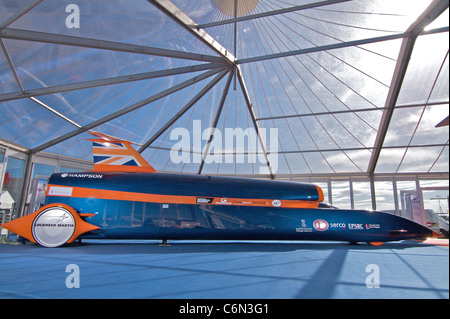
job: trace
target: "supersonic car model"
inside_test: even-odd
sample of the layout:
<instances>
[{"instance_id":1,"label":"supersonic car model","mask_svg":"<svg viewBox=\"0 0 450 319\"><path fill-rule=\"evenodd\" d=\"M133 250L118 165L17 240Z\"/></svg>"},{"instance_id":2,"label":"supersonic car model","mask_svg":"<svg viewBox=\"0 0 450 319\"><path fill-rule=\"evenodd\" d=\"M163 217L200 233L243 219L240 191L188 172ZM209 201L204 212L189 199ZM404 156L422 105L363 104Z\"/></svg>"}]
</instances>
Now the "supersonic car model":
<instances>
[{"instance_id":1,"label":"supersonic car model","mask_svg":"<svg viewBox=\"0 0 450 319\"><path fill-rule=\"evenodd\" d=\"M172 239L219 240L314 240L366 242L376 245L389 241L408 239L423 239L433 236L434 232L426 227L402 217L386 213L373 211L337 209L321 204L324 198L321 188L312 184L282 181L165 173L158 172L132 147L131 142L115 138L101 133L91 132L96 138L91 140L93 144L94 170L86 172L56 173L50 177L47 189L45 206L33 213L1 225L11 231L43 246L54 247L73 242L78 238L133 239L157 239L165 241Z\"/></svg>"}]
</instances>

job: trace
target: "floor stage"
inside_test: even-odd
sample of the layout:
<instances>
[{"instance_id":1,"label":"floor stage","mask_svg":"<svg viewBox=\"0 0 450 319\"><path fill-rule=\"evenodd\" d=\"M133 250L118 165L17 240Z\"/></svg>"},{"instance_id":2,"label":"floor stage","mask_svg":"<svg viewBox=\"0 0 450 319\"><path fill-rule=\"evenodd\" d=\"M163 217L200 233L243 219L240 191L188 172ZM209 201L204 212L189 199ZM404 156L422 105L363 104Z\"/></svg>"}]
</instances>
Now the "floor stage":
<instances>
[{"instance_id":1,"label":"floor stage","mask_svg":"<svg viewBox=\"0 0 450 319\"><path fill-rule=\"evenodd\" d=\"M32 244L0 245L0 298L144 298L181 299L276 299L316 298L325 299L419 298L449 299L449 255L448 240L438 240L422 243L411 241L394 242L375 247L364 244L352 245L342 242L315 242L241 241L237 242L223 241L169 241L170 247L160 246L158 241L105 241L86 240L81 244L56 248L45 248ZM67 288L79 282L79 288Z\"/></svg>"}]
</instances>

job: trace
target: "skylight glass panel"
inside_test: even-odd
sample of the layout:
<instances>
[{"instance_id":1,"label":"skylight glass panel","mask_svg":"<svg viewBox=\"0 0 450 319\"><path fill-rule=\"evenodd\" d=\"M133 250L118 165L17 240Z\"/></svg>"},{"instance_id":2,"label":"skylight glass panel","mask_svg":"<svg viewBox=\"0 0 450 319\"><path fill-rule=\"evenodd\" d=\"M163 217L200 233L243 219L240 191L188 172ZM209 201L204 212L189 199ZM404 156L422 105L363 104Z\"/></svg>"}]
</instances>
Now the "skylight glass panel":
<instances>
[{"instance_id":1,"label":"skylight glass panel","mask_svg":"<svg viewBox=\"0 0 450 319\"><path fill-rule=\"evenodd\" d=\"M92 146L92 142L86 139L92 139L92 135L86 132L87 133L82 133L76 136L59 143L48 148L44 151L56 154L63 154L70 157L78 158L90 161L93 161Z\"/></svg>"},{"instance_id":2,"label":"skylight glass panel","mask_svg":"<svg viewBox=\"0 0 450 319\"><path fill-rule=\"evenodd\" d=\"M0 24L4 23L8 19L12 17L17 13L21 11L31 5L36 1L33 0L2 0L0 3Z\"/></svg>"},{"instance_id":3,"label":"skylight glass panel","mask_svg":"<svg viewBox=\"0 0 450 319\"><path fill-rule=\"evenodd\" d=\"M435 162L439 157L445 149L442 147L429 147L425 148L409 148L402 158L402 160L399 166L395 172L403 173L404 172L426 172L430 170ZM448 153L448 148L446 148L446 149ZM447 168L448 171L448 165Z\"/></svg>"},{"instance_id":4,"label":"skylight glass panel","mask_svg":"<svg viewBox=\"0 0 450 319\"><path fill-rule=\"evenodd\" d=\"M129 1L115 0L99 0L95 1L81 0L73 3L57 0L45 0L11 25L10 28L81 37L163 48L180 51L192 50L192 52L199 52L214 54L210 49L151 4L144 0L133 0Z\"/></svg>"},{"instance_id":5,"label":"skylight glass panel","mask_svg":"<svg viewBox=\"0 0 450 319\"><path fill-rule=\"evenodd\" d=\"M381 151L377 164L375 171L377 173L392 173L397 172L399 165L401 162L402 158L407 150L406 148L394 148L384 147Z\"/></svg>"},{"instance_id":6,"label":"skylight glass panel","mask_svg":"<svg viewBox=\"0 0 450 319\"><path fill-rule=\"evenodd\" d=\"M437 124L448 115L448 104L446 105L428 106L421 112L420 116L420 122L415 126L414 135L411 141L411 145L420 145L437 144L441 144L448 143L449 138L448 134L449 132L449 126L437 128L436 127Z\"/></svg>"},{"instance_id":7,"label":"skylight glass panel","mask_svg":"<svg viewBox=\"0 0 450 319\"><path fill-rule=\"evenodd\" d=\"M0 103L0 110L2 114L2 120L0 126L0 133L2 138L23 146L30 148L36 147L42 143L50 140L71 129L77 129L73 125L30 99L22 99L18 101L6 102Z\"/></svg>"},{"instance_id":8,"label":"skylight glass panel","mask_svg":"<svg viewBox=\"0 0 450 319\"><path fill-rule=\"evenodd\" d=\"M200 62L124 52L76 47L65 45L51 44L5 39L5 46L10 53L17 73L25 89L29 90L33 89L109 78L169 69L199 64Z\"/></svg>"},{"instance_id":9,"label":"skylight glass panel","mask_svg":"<svg viewBox=\"0 0 450 319\"><path fill-rule=\"evenodd\" d=\"M450 147L446 146L442 148L440 153L439 153L438 157L432 165L430 169L429 168L429 172L448 172L449 168L449 161L450 163L449 156L449 148Z\"/></svg>"},{"instance_id":10,"label":"skylight glass panel","mask_svg":"<svg viewBox=\"0 0 450 319\"><path fill-rule=\"evenodd\" d=\"M443 78L440 77L440 73L448 73L448 62L449 34L446 32L421 36L417 39L413 52L397 103L399 105L426 103L429 99L437 80L439 80L440 86ZM448 100L448 90L447 92L447 102Z\"/></svg>"},{"instance_id":11,"label":"skylight glass panel","mask_svg":"<svg viewBox=\"0 0 450 319\"><path fill-rule=\"evenodd\" d=\"M3 53L3 51L0 43L0 84L1 82L0 89L0 94L5 93L11 92L15 92L19 90L19 87L12 71L6 57Z\"/></svg>"}]
</instances>

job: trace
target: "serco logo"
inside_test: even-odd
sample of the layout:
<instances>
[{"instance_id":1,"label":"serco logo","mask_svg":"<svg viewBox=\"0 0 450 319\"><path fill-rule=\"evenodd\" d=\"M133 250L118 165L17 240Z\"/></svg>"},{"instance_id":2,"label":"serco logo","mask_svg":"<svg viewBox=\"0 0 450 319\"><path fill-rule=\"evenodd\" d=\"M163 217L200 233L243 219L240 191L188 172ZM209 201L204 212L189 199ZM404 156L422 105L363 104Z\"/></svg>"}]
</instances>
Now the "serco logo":
<instances>
[{"instance_id":1,"label":"serco logo","mask_svg":"<svg viewBox=\"0 0 450 319\"><path fill-rule=\"evenodd\" d=\"M319 219L314 221L313 226L317 231L326 231L329 227L329 226L328 222L322 219Z\"/></svg>"}]
</instances>

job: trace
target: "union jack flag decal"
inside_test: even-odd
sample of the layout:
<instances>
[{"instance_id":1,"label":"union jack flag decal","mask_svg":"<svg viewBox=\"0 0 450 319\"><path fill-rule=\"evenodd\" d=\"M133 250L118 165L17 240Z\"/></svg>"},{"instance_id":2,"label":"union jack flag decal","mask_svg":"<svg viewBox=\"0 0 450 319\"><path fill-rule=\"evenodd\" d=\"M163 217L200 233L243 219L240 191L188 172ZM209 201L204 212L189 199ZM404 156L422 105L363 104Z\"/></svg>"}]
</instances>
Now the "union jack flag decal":
<instances>
[{"instance_id":1,"label":"union jack flag decal","mask_svg":"<svg viewBox=\"0 0 450 319\"><path fill-rule=\"evenodd\" d=\"M90 131L91 134L97 138L88 140L93 142L94 171L115 171L119 172L123 171L130 172L157 172L133 147L131 141L121 140L102 133Z\"/></svg>"}]
</instances>

